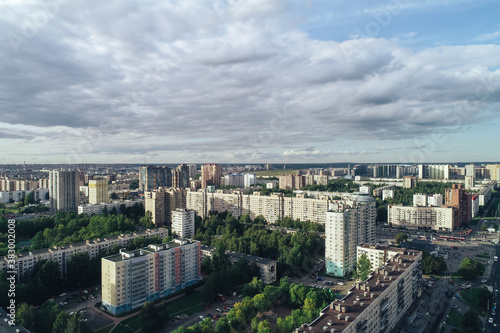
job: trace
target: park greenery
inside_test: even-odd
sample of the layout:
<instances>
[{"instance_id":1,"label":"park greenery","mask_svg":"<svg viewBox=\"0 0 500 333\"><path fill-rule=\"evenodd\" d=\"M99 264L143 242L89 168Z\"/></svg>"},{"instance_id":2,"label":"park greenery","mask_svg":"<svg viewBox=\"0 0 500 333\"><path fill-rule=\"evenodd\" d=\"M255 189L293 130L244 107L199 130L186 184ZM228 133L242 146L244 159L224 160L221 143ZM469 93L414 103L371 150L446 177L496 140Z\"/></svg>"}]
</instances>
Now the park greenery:
<instances>
[{"instance_id":1,"label":"park greenery","mask_svg":"<svg viewBox=\"0 0 500 333\"><path fill-rule=\"evenodd\" d=\"M276 221L270 225L278 226L279 227L295 229L303 231L313 231L324 232L324 225L306 220L308 221L302 221L298 219L294 220L286 215L284 218ZM250 217L247 215L242 219L247 219Z\"/></svg>"},{"instance_id":2,"label":"park greenery","mask_svg":"<svg viewBox=\"0 0 500 333\"><path fill-rule=\"evenodd\" d=\"M440 274L447 270L447 265L443 258L438 257L431 254L427 251L423 251L422 258L422 270L424 274L429 275L433 274L436 275L442 275Z\"/></svg>"},{"instance_id":3,"label":"park greenery","mask_svg":"<svg viewBox=\"0 0 500 333\"><path fill-rule=\"evenodd\" d=\"M308 264L314 262L313 256L324 255L324 240L315 232L300 230L294 233L283 234L278 230L271 231L266 228L267 224L263 216L257 216L253 221L246 215L241 216L239 221L228 212L214 213L209 217L203 220L196 229L195 239L201 241L204 245L213 246L217 243L224 246L227 250L272 259L278 261L278 274L289 274L309 271L313 267Z\"/></svg>"},{"instance_id":4,"label":"park greenery","mask_svg":"<svg viewBox=\"0 0 500 333\"><path fill-rule=\"evenodd\" d=\"M90 216L85 214L78 215L74 212L59 212L53 216L46 216L34 219L20 220L16 220L16 238L19 242L23 240L31 241L31 245L20 248L16 246L16 252L30 251L88 240L132 232L136 231L138 227L147 228L153 226L150 215L145 215L143 205L137 204L131 207L126 207L123 204L118 210L114 208L109 211L105 210L102 215L94 215ZM7 255L7 236L8 226L7 219L2 217L0 220L0 255Z\"/></svg>"},{"instance_id":5,"label":"park greenery","mask_svg":"<svg viewBox=\"0 0 500 333\"><path fill-rule=\"evenodd\" d=\"M479 260L469 259L471 258L466 258L461 262L460 267L458 272L462 277L462 278L466 280L471 281L475 279L484 273L485 267Z\"/></svg>"},{"instance_id":6,"label":"park greenery","mask_svg":"<svg viewBox=\"0 0 500 333\"><path fill-rule=\"evenodd\" d=\"M329 180L328 185L317 185L319 184L308 185L300 189L302 190L307 191L316 191L339 192L349 192L351 193L359 190L359 184L355 183L353 179L338 178L338 179Z\"/></svg>"},{"instance_id":7,"label":"park greenery","mask_svg":"<svg viewBox=\"0 0 500 333\"><path fill-rule=\"evenodd\" d=\"M52 300L47 301L37 308L22 302L17 309L16 314L16 322L28 329L34 332L41 333L72 333L76 332L83 333L91 333L91 331L85 322L80 321L76 314L69 315L67 311L61 310L57 303Z\"/></svg>"},{"instance_id":8,"label":"park greenery","mask_svg":"<svg viewBox=\"0 0 500 333\"><path fill-rule=\"evenodd\" d=\"M190 327L181 327L172 332L179 333L224 333L248 331L248 327L255 333L272 332L269 318L272 314L272 310L279 305L291 309L291 314L284 318L278 317L276 321L276 333L287 333L304 323L313 321L319 314L320 310L326 307L333 299L333 295L329 290L312 288L301 284L290 283L289 278L282 278L278 286L264 285L261 280L255 278L242 288L246 293L246 297L239 302L228 312L227 316L219 319L214 328L211 320L207 318L201 322Z\"/></svg>"},{"instance_id":9,"label":"park greenery","mask_svg":"<svg viewBox=\"0 0 500 333\"><path fill-rule=\"evenodd\" d=\"M155 306L154 302L145 302L140 311L139 316L140 325L143 332L153 332L160 328L169 318L169 313L165 302L160 303L158 306Z\"/></svg>"},{"instance_id":10,"label":"park greenery","mask_svg":"<svg viewBox=\"0 0 500 333\"><path fill-rule=\"evenodd\" d=\"M395 238L396 242L398 245L402 243L403 242L404 242L408 239L408 235L405 233L398 233Z\"/></svg>"},{"instance_id":11,"label":"park greenery","mask_svg":"<svg viewBox=\"0 0 500 333\"><path fill-rule=\"evenodd\" d=\"M129 188L132 190L138 189L139 187L139 179L133 179L129 184Z\"/></svg>"}]
</instances>

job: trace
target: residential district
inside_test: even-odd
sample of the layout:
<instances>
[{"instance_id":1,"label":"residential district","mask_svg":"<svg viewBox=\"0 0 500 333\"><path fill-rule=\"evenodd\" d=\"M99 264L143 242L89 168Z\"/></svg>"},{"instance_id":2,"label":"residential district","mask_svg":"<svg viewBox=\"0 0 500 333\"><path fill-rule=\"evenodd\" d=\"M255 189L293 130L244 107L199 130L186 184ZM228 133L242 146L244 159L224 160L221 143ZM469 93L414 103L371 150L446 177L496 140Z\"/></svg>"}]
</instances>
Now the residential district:
<instances>
[{"instance_id":1,"label":"residential district","mask_svg":"<svg viewBox=\"0 0 500 333\"><path fill-rule=\"evenodd\" d=\"M500 194L496 188L500 177L500 164L476 163L472 164L240 165L197 164L165 165L0 165L0 229L1 235L0 332L347 332L499 332L496 311L498 296Z\"/></svg>"}]
</instances>

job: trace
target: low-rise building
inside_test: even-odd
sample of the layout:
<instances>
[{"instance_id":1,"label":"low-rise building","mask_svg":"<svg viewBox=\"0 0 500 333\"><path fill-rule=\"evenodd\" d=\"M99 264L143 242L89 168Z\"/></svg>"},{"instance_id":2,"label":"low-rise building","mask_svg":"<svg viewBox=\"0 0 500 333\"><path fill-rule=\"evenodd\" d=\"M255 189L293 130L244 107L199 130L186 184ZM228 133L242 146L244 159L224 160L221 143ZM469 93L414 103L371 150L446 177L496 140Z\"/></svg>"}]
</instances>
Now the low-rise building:
<instances>
[{"instance_id":1,"label":"low-rise building","mask_svg":"<svg viewBox=\"0 0 500 333\"><path fill-rule=\"evenodd\" d=\"M149 245L148 247L133 251L120 251L120 254L102 258L102 306L115 315L140 307L147 301L152 301L162 298L195 284L201 280L201 261L200 242L190 242L182 240L175 240L168 243L157 245Z\"/></svg>"},{"instance_id":2,"label":"low-rise building","mask_svg":"<svg viewBox=\"0 0 500 333\"><path fill-rule=\"evenodd\" d=\"M410 306L416 302L421 295L422 266L421 262L422 254L418 251L396 248L384 248L372 246L366 250L377 252L377 257L384 258L381 266L377 267L367 279L351 288L346 296L340 300L336 300L321 311L319 317L309 324L304 324L294 331L298 333L323 332L346 333L391 332L399 321L407 317Z\"/></svg>"},{"instance_id":3,"label":"low-rise building","mask_svg":"<svg viewBox=\"0 0 500 333\"><path fill-rule=\"evenodd\" d=\"M17 271L17 277L22 280L25 275L34 267L37 262L44 260L54 260L59 263L60 271L63 279L66 279L67 269L67 261L71 255L78 253L88 253L91 259L95 257L103 250L110 250L116 243L121 248L126 247L131 240L142 237L144 238L159 237L162 239L168 236L168 230L164 228L148 229L144 231L121 235L95 239L56 247L42 249L28 252L17 253L14 260L14 268L9 267L9 271ZM0 262L0 269L7 270L8 258L5 256Z\"/></svg>"},{"instance_id":4,"label":"low-rise building","mask_svg":"<svg viewBox=\"0 0 500 333\"><path fill-rule=\"evenodd\" d=\"M230 259L233 264L237 262L241 258L245 259L249 264L255 263L260 271L260 278L265 284L269 284L275 282L277 278L277 263L275 260L259 257L249 255L230 251L226 251L226 253ZM207 256L211 258L214 252L215 252L215 248L202 245L201 248L201 252L203 257Z\"/></svg>"},{"instance_id":5,"label":"low-rise building","mask_svg":"<svg viewBox=\"0 0 500 333\"><path fill-rule=\"evenodd\" d=\"M141 200L129 200L127 201L119 201L110 203L94 204L82 205L78 206L78 214L85 214L90 215L95 214L97 215L102 213L105 208L108 212L114 208L119 211L120 206L125 204L125 207L131 207L135 205L135 204L139 204L143 205L145 201Z\"/></svg>"}]
</instances>

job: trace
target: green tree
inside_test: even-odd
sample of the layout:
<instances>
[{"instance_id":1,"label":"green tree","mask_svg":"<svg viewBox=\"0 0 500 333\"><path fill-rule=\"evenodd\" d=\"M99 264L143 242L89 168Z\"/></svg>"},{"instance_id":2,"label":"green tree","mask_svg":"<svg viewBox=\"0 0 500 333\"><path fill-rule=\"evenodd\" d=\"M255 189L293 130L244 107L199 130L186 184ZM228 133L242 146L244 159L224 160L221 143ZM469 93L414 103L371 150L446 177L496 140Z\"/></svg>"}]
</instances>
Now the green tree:
<instances>
[{"instance_id":1,"label":"green tree","mask_svg":"<svg viewBox=\"0 0 500 333\"><path fill-rule=\"evenodd\" d=\"M427 251L423 251L422 269L424 274L440 274L445 271L447 270L447 266L446 262L442 258L432 255Z\"/></svg>"},{"instance_id":2,"label":"green tree","mask_svg":"<svg viewBox=\"0 0 500 333\"><path fill-rule=\"evenodd\" d=\"M217 322L215 329L215 332L218 333L230 333L231 331L231 327L227 318L225 317L221 317Z\"/></svg>"},{"instance_id":3,"label":"green tree","mask_svg":"<svg viewBox=\"0 0 500 333\"><path fill-rule=\"evenodd\" d=\"M21 303L18 308L16 312L16 322L17 322L23 326L28 329L32 329L33 325L35 321L35 312L34 307L25 303Z\"/></svg>"},{"instance_id":4,"label":"green tree","mask_svg":"<svg viewBox=\"0 0 500 333\"><path fill-rule=\"evenodd\" d=\"M397 244L400 244L408 239L408 235L405 233L398 233L396 236L396 240Z\"/></svg>"},{"instance_id":5,"label":"green tree","mask_svg":"<svg viewBox=\"0 0 500 333\"><path fill-rule=\"evenodd\" d=\"M24 201L24 205L27 206L30 204L35 204L35 196L34 192L31 192L25 196Z\"/></svg>"},{"instance_id":6,"label":"green tree","mask_svg":"<svg viewBox=\"0 0 500 333\"><path fill-rule=\"evenodd\" d=\"M462 276L465 279L470 281L475 279L478 276L483 273L484 269L483 265L477 261L469 258L465 258L461 263L460 265L459 272Z\"/></svg>"},{"instance_id":7,"label":"green tree","mask_svg":"<svg viewBox=\"0 0 500 333\"><path fill-rule=\"evenodd\" d=\"M368 277L371 271L371 265L370 261L367 257L366 254L363 253L358 260L356 264L356 270L353 275L354 278L359 281L365 281Z\"/></svg>"},{"instance_id":8,"label":"green tree","mask_svg":"<svg viewBox=\"0 0 500 333\"><path fill-rule=\"evenodd\" d=\"M484 224L482 224L481 227L481 231L485 232L486 230L487 232L487 226Z\"/></svg>"},{"instance_id":9,"label":"green tree","mask_svg":"<svg viewBox=\"0 0 500 333\"><path fill-rule=\"evenodd\" d=\"M134 179L130 182L129 187L132 190L134 190L139 188L139 179Z\"/></svg>"},{"instance_id":10,"label":"green tree","mask_svg":"<svg viewBox=\"0 0 500 333\"><path fill-rule=\"evenodd\" d=\"M477 314L471 310L465 313L464 318L462 322L462 328L465 333L477 333L481 332L481 328L482 326L479 320L479 318Z\"/></svg>"},{"instance_id":11,"label":"green tree","mask_svg":"<svg viewBox=\"0 0 500 333\"><path fill-rule=\"evenodd\" d=\"M55 321L54 322L52 330L53 333L64 333L65 330L68 325L68 321L69 317L68 313L65 311L63 311L58 314Z\"/></svg>"},{"instance_id":12,"label":"green tree","mask_svg":"<svg viewBox=\"0 0 500 333\"><path fill-rule=\"evenodd\" d=\"M230 261L229 257L226 253L226 247L222 242L218 242L216 246L216 250L214 252L212 256L212 262L211 267L213 272L223 271L229 267L230 265Z\"/></svg>"},{"instance_id":13,"label":"green tree","mask_svg":"<svg viewBox=\"0 0 500 333\"><path fill-rule=\"evenodd\" d=\"M118 198L118 194L114 192L113 191L110 195L110 199L113 200L117 200Z\"/></svg>"},{"instance_id":14,"label":"green tree","mask_svg":"<svg viewBox=\"0 0 500 333\"><path fill-rule=\"evenodd\" d=\"M140 225L145 228L152 228L154 225L152 221L152 212L150 211L146 211L145 214L145 216L141 217L139 221Z\"/></svg>"}]
</instances>

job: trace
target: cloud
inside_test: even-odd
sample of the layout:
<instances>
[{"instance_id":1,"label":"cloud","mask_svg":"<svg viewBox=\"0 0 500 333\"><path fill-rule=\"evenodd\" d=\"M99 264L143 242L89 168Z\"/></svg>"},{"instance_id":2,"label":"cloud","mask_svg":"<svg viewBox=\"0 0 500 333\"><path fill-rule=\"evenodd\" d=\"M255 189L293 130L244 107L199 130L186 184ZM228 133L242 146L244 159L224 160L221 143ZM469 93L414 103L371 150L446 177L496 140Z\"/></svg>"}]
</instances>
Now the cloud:
<instances>
[{"instance_id":1,"label":"cloud","mask_svg":"<svg viewBox=\"0 0 500 333\"><path fill-rule=\"evenodd\" d=\"M500 45L478 45L429 47L416 50L400 45L398 39L368 38L340 41L314 39L297 26L295 7L287 1L218 1L207 2L192 0L174 2L132 1L94 3L91 7L84 1L74 0L61 5L45 23L15 51L11 46L0 49L0 91L2 123L17 131L13 139L35 140L58 154L77 155L81 158L100 156L150 156L156 158L210 158L251 160L280 157L326 158L337 156L335 144L348 140L399 140L429 134L436 128L455 129L461 124L474 124L496 119L500 94L500 71L489 70L499 66ZM0 30L23 37L23 26L29 16L21 13L37 13L43 2L33 1L21 5L0 3Z\"/></svg>"},{"instance_id":2,"label":"cloud","mask_svg":"<svg viewBox=\"0 0 500 333\"><path fill-rule=\"evenodd\" d=\"M500 31L495 31L497 32L481 34L480 35L476 37L476 40L480 42L484 42L493 40L497 40L500 36Z\"/></svg>"}]
</instances>

